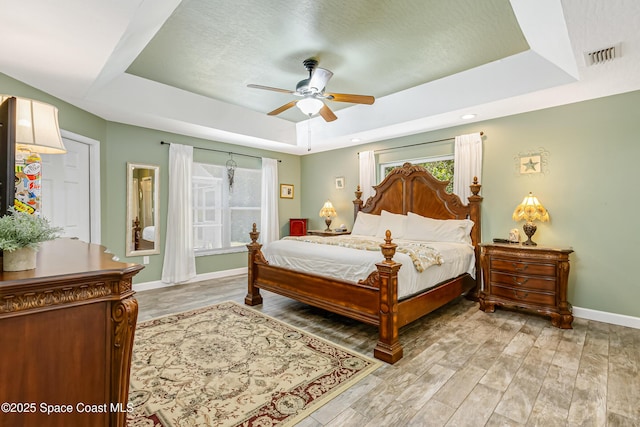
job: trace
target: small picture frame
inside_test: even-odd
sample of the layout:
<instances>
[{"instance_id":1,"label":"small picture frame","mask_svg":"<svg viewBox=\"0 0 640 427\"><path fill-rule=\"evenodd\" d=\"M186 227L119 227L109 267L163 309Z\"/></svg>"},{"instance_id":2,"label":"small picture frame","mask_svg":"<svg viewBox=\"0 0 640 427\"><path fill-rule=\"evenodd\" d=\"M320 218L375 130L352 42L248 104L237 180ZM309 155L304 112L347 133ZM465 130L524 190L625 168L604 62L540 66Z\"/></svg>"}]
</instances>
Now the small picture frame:
<instances>
[{"instance_id":1,"label":"small picture frame","mask_svg":"<svg viewBox=\"0 0 640 427\"><path fill-rule=\"evenodd\" d=\"M545 175L549 173L549 162L550 153L541 146L537 149L526 152L522 152L515 156L515 165L517 174L531 177L539 175Z\"/></svg>"},{"instance_id":2,"label":"small picture frame","mask_svg":"<svg viewBox=\"0 0 640 427\"><path fill-rule=\"evenodd\" d=\"M294 197L294 185L290 184L280 184L280 198L291 199L295 198Z\"/></svg>"},{"instance_id":3,"label":"small picture frame","mask_svg":"<svg viewBox=\"0 0 640 427\"><path fill-rule=\"evenodd\" d=\"M541 156L538 154L531 155L525 156L520 157L520 174L536 174L542 172L542 167Z\"/></svg>"},{"instance_id":4,"label":"small picture frame","mask_svg":"<svg viewBox=\"0 0 640 427\"><path fill-rule=\"evenodd\" d=\"M344 189L345 185L345 178L343 177L336 177L335 181L335 185L336 189Z\"/></svg>"}]
</instances>

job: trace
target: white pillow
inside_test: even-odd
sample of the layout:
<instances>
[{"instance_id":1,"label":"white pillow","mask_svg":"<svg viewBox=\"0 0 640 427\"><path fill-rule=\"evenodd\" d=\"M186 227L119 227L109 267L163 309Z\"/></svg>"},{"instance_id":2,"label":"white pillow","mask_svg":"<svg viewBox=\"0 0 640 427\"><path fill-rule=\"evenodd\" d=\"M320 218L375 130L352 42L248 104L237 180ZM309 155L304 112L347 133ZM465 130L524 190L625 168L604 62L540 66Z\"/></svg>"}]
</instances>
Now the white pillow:
<instances>
[{"instance_id":1,"label":"white pillow","mask_svg":"<svg viewBox=\"0 0 640 427\"><path fill-rule=\"evenodd\" d=\"M458 220L440 220L426 217L410 212L409 211L407 223L407 238L413 240L440 242L458 242L472 244L470 233L474 223L470 219Z\"/></svg>"},{"instance_id":2,"label":"white pillow","mask_svg":"<svg viewBox=\"0 0 640 427\"><path fill-rule=\"evenodd\" d=\"M407 227L407 217L406 215L390 213L390 212L383 210L381 213L381 217L377 232L375 237L380 237L385 238L386 230L390 230L392 239L402 239L405 235L405 231Z\"/></svg>"},{"instance_id":3,"label":"white pillow","mask_svg":"<svg viewBox=\"0 0 640 427\"><path fill-rule=\"evenodd\" d=\"M358 212L355 222L352 229L351 234L354 235L375 236L377 232L381 217L377 215L360 212Z\"/></svg>"}]
</instances>

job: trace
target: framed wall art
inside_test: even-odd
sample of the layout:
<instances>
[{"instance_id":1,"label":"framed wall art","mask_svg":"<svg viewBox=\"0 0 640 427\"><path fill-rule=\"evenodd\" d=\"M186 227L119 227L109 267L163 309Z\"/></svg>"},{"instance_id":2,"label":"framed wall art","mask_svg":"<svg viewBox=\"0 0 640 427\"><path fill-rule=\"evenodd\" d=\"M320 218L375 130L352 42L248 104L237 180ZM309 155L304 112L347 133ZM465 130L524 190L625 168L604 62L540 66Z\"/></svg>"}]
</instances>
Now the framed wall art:
<instances>
[{"instance_id":1,"label":"framed wall art","mask_svg":"<svg viewBox=\"0 0 640 427\"><path fill-rule=\"evenodd\" d=\"M293 199L294 197L294 185L290 184L280 184L280 198Z\"/></svg>"},{"instance_id":2,"label":"framed wall art","mask_svg":"<svg viewBox=\"0 0 640 427\"><path fill-rule=\"evenodd\" d=\"M521 153L515 156L516 166L516 171L521 175L528 175L545 174L549 172L548 168L549 162L549 152L542 148L539 149Z\"/></svg>"},{"instance_id":3,"label":"framed wall art","mask_svg":"<svg viewBox=\"0 0 640 427\"><path fill-rule=\"evenodd\" d=\"M335 185L336 189L344 189L345 185L345 178L343 177L336 177L335 181Z\"/></svg>"}]
</instances>

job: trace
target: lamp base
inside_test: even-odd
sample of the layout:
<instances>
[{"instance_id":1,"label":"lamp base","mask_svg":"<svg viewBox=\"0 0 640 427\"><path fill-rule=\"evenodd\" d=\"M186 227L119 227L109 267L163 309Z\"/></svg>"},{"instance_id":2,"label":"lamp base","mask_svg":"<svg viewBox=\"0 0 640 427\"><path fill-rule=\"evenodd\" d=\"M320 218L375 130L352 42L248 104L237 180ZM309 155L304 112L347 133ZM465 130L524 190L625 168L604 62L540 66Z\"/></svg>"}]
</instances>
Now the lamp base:
<instances>
[{"instance_id":1,"label":"lamp base","mask_svg":"<svg viewBox=\"0 0 640 427\"><path fill-rule=\"evenodd\" d=\"M522 243L522 245L531 246L537 246L537 243L533 242L531 238L535 233L537 229L537 226L531 222L527 222L523 227L523 229L528 239Z\"/></svg>"},{"instance_id":2,"label":"lamp base","mask_svg":"<svg viewBox=\"0 0 640 427\"><path fill-rule=\"evenodd\" d=\"M327 226L327 228L323 231L327 231L327 232L331 231L330 226L332 222L331 218L327 218L326 217L325 222Z\"/></svg>"}]
</instances>

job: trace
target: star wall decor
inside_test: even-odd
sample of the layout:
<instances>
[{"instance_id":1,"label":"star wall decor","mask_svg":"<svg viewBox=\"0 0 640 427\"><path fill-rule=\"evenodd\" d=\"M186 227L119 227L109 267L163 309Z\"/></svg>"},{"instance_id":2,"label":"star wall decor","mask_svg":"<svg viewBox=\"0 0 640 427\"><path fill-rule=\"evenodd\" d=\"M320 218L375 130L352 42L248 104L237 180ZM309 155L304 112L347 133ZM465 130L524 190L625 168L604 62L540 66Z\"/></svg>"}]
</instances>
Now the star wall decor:
<instances>
[{"instance_id":1,"label":"star wall decor","mask_svg":"<svg viewBox=\"0 0 640 427\"><path fill-rule=\"evenodd\" d=\"M549 152L541 148L537 150L523 153L519 153L515 158L516 164L516 169L519 174L524 175L544 174L548 173Z\"/></svg>"}]
</instances>

